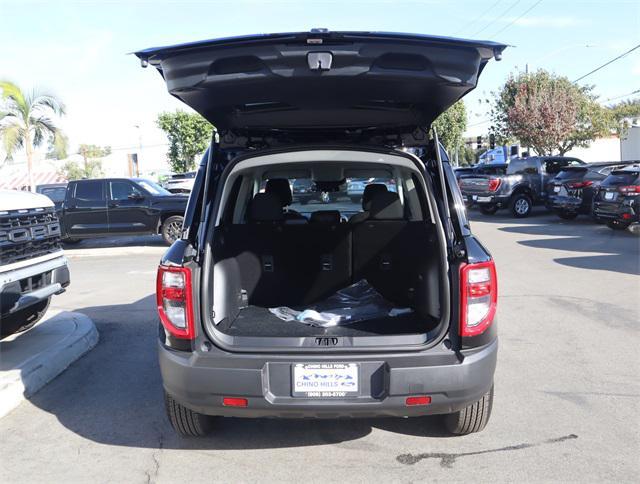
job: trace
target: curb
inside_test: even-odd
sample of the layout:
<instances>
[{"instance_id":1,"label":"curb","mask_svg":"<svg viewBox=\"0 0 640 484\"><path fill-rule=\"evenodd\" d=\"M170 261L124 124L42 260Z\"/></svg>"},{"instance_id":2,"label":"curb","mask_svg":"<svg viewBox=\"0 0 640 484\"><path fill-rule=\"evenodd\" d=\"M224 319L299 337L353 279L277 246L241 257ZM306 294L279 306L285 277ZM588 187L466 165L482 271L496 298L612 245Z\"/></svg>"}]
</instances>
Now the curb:
<instances>
[{"instance_id":1,"label":"curb","mask_svg":"<svg viewBox=\"0 0 640 484\"><path fill-rule=\"evenodd\" d=\"M35 393L61 373L71 364L95 346L100 338L92 320L83 314L65 311L46 319L27 332L10 337L0 343L0 418L8 414L23 401ZM35 352L31 353L32 348Z\"/></svg>"}]
</instances>

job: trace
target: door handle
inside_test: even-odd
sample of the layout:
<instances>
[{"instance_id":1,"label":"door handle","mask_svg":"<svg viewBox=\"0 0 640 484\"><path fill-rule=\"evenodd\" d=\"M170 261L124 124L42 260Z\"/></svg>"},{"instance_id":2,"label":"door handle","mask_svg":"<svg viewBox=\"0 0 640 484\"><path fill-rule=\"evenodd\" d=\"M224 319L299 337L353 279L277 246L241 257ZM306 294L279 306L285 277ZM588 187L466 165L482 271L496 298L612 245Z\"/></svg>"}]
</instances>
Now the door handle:
<instances>
[{"instance_id":1,"label":"door handle","mask_svg":"<svg viewBox=\"0 0 640 484\"><path fill-rule=\"evenodd\" d=\"M111 208L115 208L119 207L119 204L114 202L110 203L109 203L108 207Z\"/></svg>"}]
</instances>

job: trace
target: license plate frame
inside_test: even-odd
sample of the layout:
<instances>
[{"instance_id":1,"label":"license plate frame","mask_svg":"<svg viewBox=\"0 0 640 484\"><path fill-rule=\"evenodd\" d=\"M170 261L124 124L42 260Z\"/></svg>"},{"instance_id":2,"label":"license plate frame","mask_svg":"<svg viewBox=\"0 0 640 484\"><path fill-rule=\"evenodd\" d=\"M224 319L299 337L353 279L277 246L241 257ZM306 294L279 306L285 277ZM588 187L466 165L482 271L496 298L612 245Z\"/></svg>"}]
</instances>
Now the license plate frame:
<instances>
[{"instance_id":1,"label":"license plate frame","mask_svg":"<svg viewBox=\"0 0 640 484\"><path fill-rule=\"evenodd\" d=\"M491 202L492 200L493 199L489 196L477 196L476 202L483 203Z\"/></svg>"},{"instance_id":2,"label":"license plate frame","mask_svg":"<svg viewBox=\"0 0 640 484\"><path fill-rule=\"evenodd\" d=\"M605 192L604 196L604 200L610 201L614 200L615 196L615 193L613 192Z\"/></svg>"},{"instance_id":3,"label":"license plate frame","mask_svg":"<svg viewBox=\"0 0 640 484\"><path fill-rule=\"evenodd\" d=\"M328 362L311 362L309 363L298 363L291 365L291 391L293 397L311 399L357 398L361 393L360 365L356 363Z\"/></svg>"}]
</instances>

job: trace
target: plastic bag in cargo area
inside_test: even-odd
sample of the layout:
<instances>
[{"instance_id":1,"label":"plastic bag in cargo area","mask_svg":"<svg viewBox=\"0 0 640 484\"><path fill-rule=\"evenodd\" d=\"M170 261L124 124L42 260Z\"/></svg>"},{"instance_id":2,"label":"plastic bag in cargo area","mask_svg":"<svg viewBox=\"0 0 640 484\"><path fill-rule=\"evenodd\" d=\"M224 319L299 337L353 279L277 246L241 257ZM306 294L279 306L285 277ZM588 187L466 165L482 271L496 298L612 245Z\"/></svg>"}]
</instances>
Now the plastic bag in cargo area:
<instances>
[{"instance_id":1,"label":"plastic bag in cargo area","mask_svg":"<svg viewBox=\"0 0 640 484\"><path fill-rule=\"evenodd\" d=\"M404 314L413 311L409 308L396 308L379 294L367 281L363 279L341 290L324 300L306 309L298 310L283 306L269 309L272 314L285 321L296 321L306 324L319 327L330 327L350 324L361 321Z\"/></svg>"}]
</instances>

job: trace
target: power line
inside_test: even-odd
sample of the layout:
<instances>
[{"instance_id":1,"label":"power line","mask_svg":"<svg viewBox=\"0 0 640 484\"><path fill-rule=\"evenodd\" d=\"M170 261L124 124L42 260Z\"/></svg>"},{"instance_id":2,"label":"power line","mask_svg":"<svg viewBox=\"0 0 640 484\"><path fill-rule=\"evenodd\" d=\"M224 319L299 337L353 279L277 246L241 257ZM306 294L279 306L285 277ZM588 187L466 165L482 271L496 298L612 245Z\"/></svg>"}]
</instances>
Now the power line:
<instances>
[{"instance_id":1,"label":"power line","mask_svg":"<svg viewBox=\"0 0 640 484\"><path fill-rule=\"evenodd\" d=\"M484 31L491 26L491 25L500 20L522 1L520 0L516 0L516 2L511 5L500 15L497 18L490 22L482 28L471 35L473 37L479 34Z\"/></svg>"},{"instance_id":2,"label":"power line","mask_svg":"<svg viewBox=\"0 0 640 484\"><path fill-rule=\"evenodd\" d=\"M543 1L539 0L529 8L523 13L521 15L514 19L497 32L493 34L490 38L494 38L512 25L522 18Z\"/></svg>"},{"instance_id":3,"label":"power line","mask_svg":"<svg viewBox=\"0 0 640 484\"><path fill-rule=\"evenodd\" d=\"M466 23L463 27L459 29L452 34L454 36L461 32L465 31L474 24L478 22L480 20L484 19L487 13L488 13L502 1L503 0L498 0L491 5L491 6L486 9L482 15L473 18L470 22Z\"/></svg>"},{"instance_id":4,"label":"power line","mask_svg":"<svg viewBox=\"0 0 640 484\"><path fill-rule=\"evenodd\" d=\"M607 102L619 99L630 96L635 94L639 94L640 93L640 89L638 89L636 90L626 94L613 97L604 100L604 102Z\"/></svg>"},{"instance_id":5,"label":"power line","mask_svg":"<svg viewBox=\"0 0 640 484\"><path fill-rule=\"evenodd\" d=\"M630 49L622 54L596 68L584 75L580 77L574 81L572 82L577 82L587 77L609 65L618 60L624 57L639 48L640 48L640 44L639 44L634 47Z\"/></svg>"}]
</instances>

